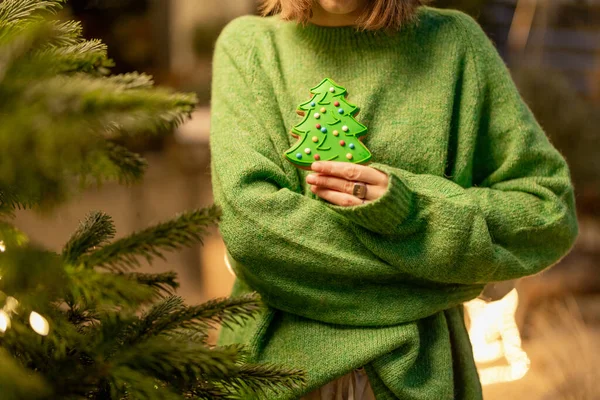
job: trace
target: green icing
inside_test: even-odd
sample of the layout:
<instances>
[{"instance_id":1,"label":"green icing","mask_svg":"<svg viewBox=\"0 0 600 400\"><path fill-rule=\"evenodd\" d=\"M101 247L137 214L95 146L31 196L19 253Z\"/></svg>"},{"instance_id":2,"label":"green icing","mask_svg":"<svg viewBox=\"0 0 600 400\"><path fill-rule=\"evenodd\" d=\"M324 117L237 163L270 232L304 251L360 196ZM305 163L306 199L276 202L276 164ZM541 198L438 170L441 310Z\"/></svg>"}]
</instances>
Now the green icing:
<instances>
[{"instance_id":1,"label":"green icing","mask_svg":"<svg viewBox=\"0 0 600 400\"><path fill-rule=\"evenodd\" d=\"M316 86L309 91L315 96L298 106L298 112L304 113L304 119L292 128L292 134L298 136L298 141L288 150L284 154L286 159L298 167L306 169L310 169L312 162L316 161L315 155L319 156L319 161L340 161L360 164L369 161L372 155L358 138L367 134L367 128L352 117L359 111L358 107L347 102L345 98L346 89L338 85L329 78L325 78ZM328 131L323 132L315 126L319 124ZM347 158L347 154L352 154L352 159ZM339 106L334 105L335 101L339 101ZM338 112L340 108L344 110L342 114ZM347 131L342 130L344 126L348 127ZM333 135L335 131L339 132L337 136ZM319 113L319 118L316 117L315 113ZM342 147L340 140L345 142ZM326 112L320 112L323 107ZM310 149L309 154L304 149ZM296 154L302 155L299 159ZM333 87L333 93L329 90ZM354 149L350 148L352 143ZM310 104L314 102L314 107Z\"/></svg>"}]
</instances>

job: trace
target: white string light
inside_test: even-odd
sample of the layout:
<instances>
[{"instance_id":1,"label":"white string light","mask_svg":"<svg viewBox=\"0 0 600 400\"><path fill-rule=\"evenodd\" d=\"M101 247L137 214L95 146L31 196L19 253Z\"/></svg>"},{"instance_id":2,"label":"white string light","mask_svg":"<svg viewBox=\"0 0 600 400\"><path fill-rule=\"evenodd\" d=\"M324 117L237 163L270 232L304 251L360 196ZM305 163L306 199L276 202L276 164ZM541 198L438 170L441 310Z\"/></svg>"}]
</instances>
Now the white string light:
<instances>
[{"instance_id":1,"label":"white string light","mask_svg":"<svg viewBox=\"0 0 600 400\"><path fill-rule=\"evenodd\" d=\"M488 303L480 299L475 299L465 304L467 312L471 320L471 326L469 330L469 336L472 344L474 359L479 364L492 362L503 359L509 365L480 368L479 373L482 385L518 380L526 374L530 367L530 361L526 353L522 348L521 337L515 319L515 312L518 305L518 291L514 289L500 300Z\"/></svg>"},{"instance_id":2,"label":"white string light","mask_svg":"<svg viewBox=\"0 0 600 400\"><path fill-rule=\"evenodd\" d=\"M6 247L3 241L1 239L0 242L0 252L5 252L6 248Z\"/></svg>"},{"instance_id":3,"label":"white string light","mask_svg":"<svg viewBox=\"0 0 600 400\"><path fill-rule=\"evenodd\" d=\"M3 310L0 310L0 331L1 333L6 332L7 329L10 328L11 323L10 322L10 318L8 314Z\"/></svg>"},{"instance_id":4,"label":"white string light","mask_svg":"<svg viewBox=\"0 0 600 400\"><path fill-rule=\"evenodd\" d=\"M3 310L10 314L14 313L18 314L17 312L17 308L19 304L18 300L12 296L8 296L6 299L5 304L3 308Z\"/></svg>"},{"instance_id":5,"label":"white string light","mask_svg":"<svg viewBox=\"0 0 600 400\"><path fill-rule=\"evenodd\" d=\"M30 315L29 320L31 327L34 331L40 335L45 336L49 333L49 324L47 320L42 316L36 312L32 311Z\"/></svg>"}]
</instances>

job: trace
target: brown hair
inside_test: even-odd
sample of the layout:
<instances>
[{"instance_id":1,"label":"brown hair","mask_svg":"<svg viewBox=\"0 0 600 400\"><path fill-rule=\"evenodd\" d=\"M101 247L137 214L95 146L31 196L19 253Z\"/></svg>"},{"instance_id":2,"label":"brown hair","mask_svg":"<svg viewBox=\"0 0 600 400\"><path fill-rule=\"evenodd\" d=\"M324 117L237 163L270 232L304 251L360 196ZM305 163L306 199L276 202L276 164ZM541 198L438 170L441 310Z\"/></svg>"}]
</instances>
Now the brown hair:
<instances>
[{"instance_id":1,"label":"brown hair","mask_svg":"<svg viewBox=\"0 0 600 400\"><path fill-rule=\"evenodd\" d=\"M427 2L429 0L368 0L368 3L363 13L358 19L356 24L359 29L372 30L377 30L381 29L394 30L398 29L406 22L412 19L415 15L416 9ZM279 13L282 19L287 20L295 20L304 24L308 22L312 16L312 6L315 0L261 0L261 5L260 10L263 16Z\"/></svg>"}]
</instances>

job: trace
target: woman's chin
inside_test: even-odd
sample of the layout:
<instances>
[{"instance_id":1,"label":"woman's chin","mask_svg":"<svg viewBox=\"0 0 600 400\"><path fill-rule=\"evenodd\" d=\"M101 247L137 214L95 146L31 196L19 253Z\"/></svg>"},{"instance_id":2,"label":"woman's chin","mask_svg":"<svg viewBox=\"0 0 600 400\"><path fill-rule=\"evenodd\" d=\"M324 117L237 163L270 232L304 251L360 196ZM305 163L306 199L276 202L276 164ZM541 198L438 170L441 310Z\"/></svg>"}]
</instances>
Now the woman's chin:
<instances>
[{"instance_id":1,"label":"woman's chin","mask_svg":"<svg viewBox=\"0 0 600 400\"><path fill-rule=\"evenodd\" d=\"M327 12L333 14L348 14L354 12L361 7L364 2L363 0L318 0L319 5Z\"/></svg>"}]
</instances>

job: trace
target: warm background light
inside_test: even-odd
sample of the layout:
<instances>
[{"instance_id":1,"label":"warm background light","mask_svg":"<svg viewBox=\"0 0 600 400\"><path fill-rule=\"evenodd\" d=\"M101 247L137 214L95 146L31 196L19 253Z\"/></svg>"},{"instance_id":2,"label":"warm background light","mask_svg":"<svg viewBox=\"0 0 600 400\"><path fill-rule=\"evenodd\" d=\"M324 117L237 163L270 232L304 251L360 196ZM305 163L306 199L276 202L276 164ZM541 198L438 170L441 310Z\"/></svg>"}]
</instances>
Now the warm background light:
<instances>
[{"instance_id":1,"label":"warm background light","mask_svg":"<svg viewBox=\"0 0 600 400\"><path fill-rule=\"evenodd\" d=\"M48 335L49 331L49 324L47 320L42 316L36 312L31 311L29 320L31 327L34 331L40 335L44 336Z\"/></svg>"}]
</instances>

